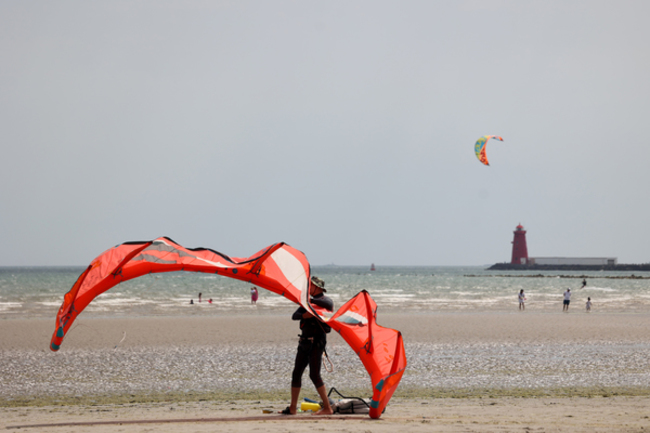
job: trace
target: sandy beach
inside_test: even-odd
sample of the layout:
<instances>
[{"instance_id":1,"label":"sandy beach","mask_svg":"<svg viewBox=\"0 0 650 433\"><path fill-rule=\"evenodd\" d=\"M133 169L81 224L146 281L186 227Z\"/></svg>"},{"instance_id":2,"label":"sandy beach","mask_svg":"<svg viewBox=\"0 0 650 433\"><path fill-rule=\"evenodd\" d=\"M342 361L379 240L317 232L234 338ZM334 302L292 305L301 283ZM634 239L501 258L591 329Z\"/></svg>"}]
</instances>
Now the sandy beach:
<instances>
[{"instance_id":1,"label":"sandy beach","mask_svg":"<svg viewBox=\"0 0 650 433\"><path fill-rule=\"evenodd\" d=\"M572 313L496 312L480 313L380 314L380 324L403 332L409 365L401 384L381 420L317 418L305 413L288 420L262 410L278 411L286 405L298 331L295 323L280 315L196 317L80 318L56 354L48 349L54 320L30 319L0 320L0 378L0 428L34 425L32 431L105 432L130 431L304 431L308 430L393 432L396 428L406 431L639 431L650 428L648 409L650 403L649 314ZM370 381L360 361L338 335L331 335L328 349L335 371L323 374L327 385L347 395L370 396ZM305 375L302 397L317 397ZM92 425L47 426L43 424L112 422Z\"/></svg>"},{"instance_id":2,"label":"sandy beach","mask_svg":"<svg viewBox=\"0 0 650 433\"><path fill-rule=\"evenodd\" d=\"M277 432L300 432L304 431L393 433L397 431L406 432L599 432L642 432L650 428L648 416L648 398L636 397L612 397L608 398L552 398L438 399L434 401L397 401L392 404L391 411L378 420L355 416L316 417L309 414L301 414L294 417L284 417L280 415L262 415L261 409L278 406L274 402L178 403L95 406L2 408L0 425L8 431L92 433L135 432L245 432L254 431ZM74 423L96 423L76 425Z\"/></svg>"}]
</instances>

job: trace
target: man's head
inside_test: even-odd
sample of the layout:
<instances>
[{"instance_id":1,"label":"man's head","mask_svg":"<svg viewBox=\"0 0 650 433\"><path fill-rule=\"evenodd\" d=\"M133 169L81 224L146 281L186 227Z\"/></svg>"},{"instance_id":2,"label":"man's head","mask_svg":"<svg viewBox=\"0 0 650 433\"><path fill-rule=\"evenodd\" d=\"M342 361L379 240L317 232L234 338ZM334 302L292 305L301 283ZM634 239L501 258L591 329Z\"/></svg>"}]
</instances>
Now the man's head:
<instances>
[{"instance_id":1,"label":"man's head","mask_svg":"<svg viewBox=\"0 0 650 433\"><path fill-rule=\"evenodd\" d=\"M315 296L323 292L326 292L325 286L325 282L321 279L317 277L313 276L311 277L310 292L311 296Z\"/></svg>"}]
</instances>

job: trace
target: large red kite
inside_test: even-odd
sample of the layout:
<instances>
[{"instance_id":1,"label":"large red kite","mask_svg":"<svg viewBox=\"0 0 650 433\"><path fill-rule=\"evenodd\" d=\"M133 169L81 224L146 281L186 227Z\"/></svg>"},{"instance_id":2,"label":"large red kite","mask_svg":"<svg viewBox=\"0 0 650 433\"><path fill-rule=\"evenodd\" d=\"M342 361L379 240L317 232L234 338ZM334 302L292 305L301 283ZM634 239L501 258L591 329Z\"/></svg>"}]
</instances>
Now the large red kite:
<instances>
[{"instance_id":1,"label":"large red kite","mask_svg":"<svg viewBox=\"0 0 650 433\"><path fill-rule=\"evenodd\" d=\"M337 331L358 355L370 375L373 391L370 413L370 418L379 418L399 383L407 364L402 337L399 331L379 326L376 322L376 304L365 290L346 303L332 315L309 301L310 264L304 254L284 243L276 243L247 258L232 258L210 249L200 248L188 250L165 236L152 241L140 242L127 242L112 248L95 258L66 295L57 315L55 330L49 347L55 352L59 349L65 335L76 318L94 298L121 282L152 273L182 271L200 272L216 274L249 282L283 296L310 311Z\"/></svg>"}]
</instances>

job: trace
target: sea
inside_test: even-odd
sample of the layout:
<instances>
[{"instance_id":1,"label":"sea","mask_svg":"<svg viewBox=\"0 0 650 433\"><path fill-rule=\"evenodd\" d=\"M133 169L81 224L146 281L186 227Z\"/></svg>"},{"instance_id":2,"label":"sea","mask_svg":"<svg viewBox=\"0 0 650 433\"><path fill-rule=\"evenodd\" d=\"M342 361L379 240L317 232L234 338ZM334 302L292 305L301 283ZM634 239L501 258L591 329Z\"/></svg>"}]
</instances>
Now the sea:
<instances>
[{"instance_id":1,"label":"sea","mask_svg":"<svg viewBox=\"0 0 650 433\"><path fill-rule=\"evenodd\" d=\"M416 313L491 311L513 311L518 309L518 293L524 289L527 310L556 311L562 308L563 292L570 287L572 294L572 308L583 308L588 298L592 301L594 312L650 312L650 272L490 271L485 267L434 267L379 266L372 272L369 266L312 266L312 273L325 280L328 293L338 307L362 290L368 291L376 302L380 313ZM207 315L216 314L283 314L294 309L296 305L274 293L261 289L257 305L251 305L250 292L251 284L211 274L183 272L148 274L122 283L95 298L82 314L89 317ZM0 319L23 318L54 318L65 296L84 269L83 267L0 267ZM588 284L582 289L583 278Z\"/></svg>"}]
</instances>

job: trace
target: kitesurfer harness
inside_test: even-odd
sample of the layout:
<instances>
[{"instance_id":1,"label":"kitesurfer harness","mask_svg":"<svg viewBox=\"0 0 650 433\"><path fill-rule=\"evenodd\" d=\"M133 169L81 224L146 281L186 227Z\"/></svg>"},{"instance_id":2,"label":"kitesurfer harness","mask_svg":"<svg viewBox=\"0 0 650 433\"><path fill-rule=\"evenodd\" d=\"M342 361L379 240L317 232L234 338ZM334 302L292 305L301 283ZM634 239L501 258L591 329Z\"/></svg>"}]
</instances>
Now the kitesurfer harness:
<instances>
[{"instance_id":1,"label":"kitesurfer harness","mask_svg":"<svg viewBox=\"0 0 650 433\"><path fill-rule=\"evenodd\" d=\"M311 346L315 343L318 344L323 344L323 365L328 373L333 372L333 364L328 355L326 349L326 340L321 340L315 337L305 337L301 335L298 335L299 339L299 345L305 344Z\"/></svg>"},{"instance_id":2,"label":"kitesurfer harness","mask_svg":"<svg viewBox=\"0 0 650 433\"><path fill-rule=\"evenodd\" d=\"M333 364L330 359L328 355L326 349L326 345L323 349L323 364L325 368L325 370L329 373L333 372ZM317 322L325 334L331 331L331 328L327 325L325 326L327 326L329 330L327 332L323 327L321 321ZM329 362L329 366L328 368L328 364Z\"/></svg>"}]
</instances>

